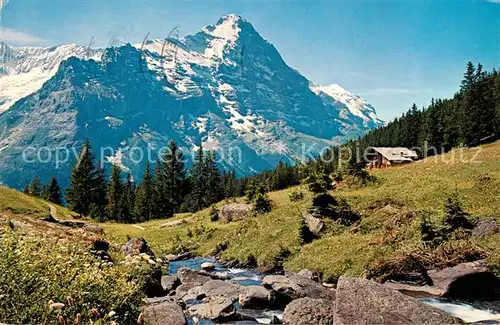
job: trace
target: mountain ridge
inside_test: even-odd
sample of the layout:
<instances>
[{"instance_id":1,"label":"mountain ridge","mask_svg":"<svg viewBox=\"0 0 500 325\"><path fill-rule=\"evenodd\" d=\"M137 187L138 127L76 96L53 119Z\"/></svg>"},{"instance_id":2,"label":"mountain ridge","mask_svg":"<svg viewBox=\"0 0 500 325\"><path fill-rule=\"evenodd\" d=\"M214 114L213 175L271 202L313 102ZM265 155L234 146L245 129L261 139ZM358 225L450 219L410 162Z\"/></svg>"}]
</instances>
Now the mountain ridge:
<instances>
[{"instance_id":1,"label":"mountain ridge","mask_svg":"<svg viewBox=\"0 0 500 325\"><path fill-rule=\"evenodd\" d=\"M87 136L97 148L112 148L114 153L99 157L107 162L119 165L139 179L143 164L135 164L129 153L134 147L160 149L171 139L175 139L189 154L201 144L206 148L223 151L219 166L234 169L242 176L273 167L280 159L291 163L306 158L310 151L303 149L313 147L315 155L325 147L359 135L382 124L373 107L356 95L347 92L330 94L324 92L296 70L288 66L276 48L259 34L250 23L237 15L225 15L214 25L207 25L198 32L180 39L150 40L138 44L91 50L76 46L77 54L72 56L58 55L48 66L40 89L15 101L4 113L0 113L0 166L7 171L0 177L0 181L19 188L26 179L20 180L18 176L20 171L27 177L40 173L46 178L50 174L66 175L75 157L57 170L47 164L24 164L20 153L28 147L48 147L47 151L54 153L57 148L79 146ZM57 49L37 49L48 55L57 53ZM0 79L16 76L10 69ZM230 148L238 148L238 153L230 152ZM352 106L357 109L358 115L352 113ZM0 98L6 97L2 90Z\"/></svg>"}]
</instances>

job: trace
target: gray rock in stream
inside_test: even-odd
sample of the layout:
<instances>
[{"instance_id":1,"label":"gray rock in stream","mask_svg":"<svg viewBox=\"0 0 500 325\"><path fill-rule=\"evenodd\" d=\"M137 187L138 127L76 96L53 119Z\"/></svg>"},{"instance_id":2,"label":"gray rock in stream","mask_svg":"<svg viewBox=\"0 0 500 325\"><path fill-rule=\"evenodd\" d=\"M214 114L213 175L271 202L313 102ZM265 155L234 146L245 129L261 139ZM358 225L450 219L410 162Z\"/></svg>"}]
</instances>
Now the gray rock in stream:
<instances>
[{"instance_id":1,"label":"gray rock in stream","mask_svg":"<svg viewBox=\"0 0 500 325\"><path fill-rule=\"evenodd\" d=\"M173 275L166 275L161 277L161 284L163 288L167 294L173 291L179 286L181 285L181 281L180 280L177 276Z\"/></svg>"},{"instance_id":2,"label":"gray rock in stream","mask_svg":"<svg viewBox=\"0 0 500 325\"><path fill-rule=\"evenodd\" d=\"M318 325L330 325L334 324L334 303L330 300L320 299L302 298L293 301L287 305L284 312L283 321L283 325L309 325L313 324Z\"/></svg>"},{"instance_id":3,"label":"gray rock in stream","mask_svg":"<svg viewBox=\"0 0 500 325\"><path fill-rule=\"evenodd\" d=\"M178 272L178 276L182 284L176 289L178 297L182 296L188 292L191 289L198 286L202 286L205 283L211 280L211 278L209 275L201 274L200 271L196 271L186 268L181 268Z\"/></svg>"},{"instance_id":4,"label":"gray rock in stream","mask_svg":"<svg viewBox=\"0 0 500 325\"><path fill-rule=\"evenodd\" d=\"M264 277L263 282L264 287L276 291L276 303L283 306L296 299L307 297L317 299L322 299L333 300L335 297L335 291L325 288L320 284L312 280L293 273L289 273L286 275L271 275Z\"/></svg>"},{"instance_id":5,"label":"gray rock in stream","mask_svg":"<svg viewBox=\"0 0 500 325\"><path fill-rule=\"evenodd\" d=\"M259 308L268 307L273 305L275 300L275 296L274 292L260 286L248 286L242 288L239 297L239 302L242 308Z\"/></svg>"},{"instance_id":6,"label":"gray rock in stream","mask_svg":"<svg viewBox=\"0 0 500 325\"><path fill-rule=\"evenodd\" d=\"M203 303L192 306L188 308L188 312L192 315L200 318L209 320L216 323L220 323L238 321L244 320L255 321L255 319L239 314L236 310L232 300L219 296L215 296L204 299Z\"/></svg>"},{"instance_id":7,"label":"gray rock in stream","mask_svg":"<svg viewBox=\"0 0 500 325\"><path fill-rule=\"evenodd\" d=\"M437 270L432 270L428 271L428 275L432 280L435 287L440 289L443 297L454 298L498 298L500 295L500 281L487 266L484 260L459 264L453 267Z\"/></svg>"},{"instance_id":8,"label":"gray rock in stream","mask_svg":"<svg viewBox=\"0 0 500 325\"><path fill-rule=\"evenodd\" d=\"M458 324L462 321L452 317L440 310L427 305L416 299L405 295L397 291L392 290L381 284L365 279L341 276L338 281L337 288L335 310L335 324L341 325L362 324Z\"/></svg>"},{"instance_id":9,"label":"gray rock in stream","mask_svg":"<svg viewBox=\"0 0 500 325\"><path fill-rule=\"evenodd\" d=\"M172 302L162 302L162 303L151 305L146 307L143 314L145 323L151 325L186 325L188 324L183 311L180 306Z\"/></svg>"},{"instance_id":10,"label":"gray rock in stream","mask_svg":"<svg viewBox=\"0 0 500 325\"><path fill-rule=\"evenodd\" d=\"M202 292L208 297L221 296L229 299L234 302L238 299L241 288L239 285L233 283L228 281L216 280L209 280L202 285Z\"/></svg>"}]
</instances>

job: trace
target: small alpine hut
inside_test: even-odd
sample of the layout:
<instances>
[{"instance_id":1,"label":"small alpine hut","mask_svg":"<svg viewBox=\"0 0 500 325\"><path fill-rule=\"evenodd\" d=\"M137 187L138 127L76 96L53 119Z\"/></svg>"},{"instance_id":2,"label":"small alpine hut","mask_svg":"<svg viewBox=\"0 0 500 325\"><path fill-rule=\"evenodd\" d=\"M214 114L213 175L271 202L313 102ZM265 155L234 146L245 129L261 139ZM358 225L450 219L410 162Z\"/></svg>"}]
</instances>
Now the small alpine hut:
<instances>
[{"instance_id":1,"label":"small alpine hut","mask_svg":"<svg viewBox=\"0 0 500 325\"><path fill-rule=\"evenodd\" d=\"M372 147L370 149L372 158L368 164L368 168L375 168L388 167L392 165L410 163L419 158L416 152L407 148L401 147Z\"/></svg>"}]
</instances>

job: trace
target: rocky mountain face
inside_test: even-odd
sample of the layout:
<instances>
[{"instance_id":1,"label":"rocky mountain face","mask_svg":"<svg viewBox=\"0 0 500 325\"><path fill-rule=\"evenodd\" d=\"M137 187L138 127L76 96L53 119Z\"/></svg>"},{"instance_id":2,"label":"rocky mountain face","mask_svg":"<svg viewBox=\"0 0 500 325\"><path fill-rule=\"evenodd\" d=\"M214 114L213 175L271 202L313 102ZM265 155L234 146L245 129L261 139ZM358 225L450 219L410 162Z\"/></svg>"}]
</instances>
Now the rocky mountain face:
<instances>
[{"instance_id":1,"label":"rocky mountain face","mask_svg":"<svg viewBox=\"0 0 500 325\"><path fill-rule=\"evenodd\" d=\"M205 148L217 150L221 167L233 168L242 175L273 167L279 160L293 162L318 153L326 146L339 143L381 125L374 108L364 100L337 85L323 86L315 85L286 63L274 46L260 36L251 24L237 15L226 15L216 23L182 39L151 40L139 45L126 45L99 50L71 45L48 48L13 48L2 42L0 47L0 182L18 188L36 174L45 179L54 174L64 183L85 138L91 140L98 159L118 165L138 179L147 160L154 162L169 140L174 139L188 155L202 143Z\"/></svg>"}]
</instances>

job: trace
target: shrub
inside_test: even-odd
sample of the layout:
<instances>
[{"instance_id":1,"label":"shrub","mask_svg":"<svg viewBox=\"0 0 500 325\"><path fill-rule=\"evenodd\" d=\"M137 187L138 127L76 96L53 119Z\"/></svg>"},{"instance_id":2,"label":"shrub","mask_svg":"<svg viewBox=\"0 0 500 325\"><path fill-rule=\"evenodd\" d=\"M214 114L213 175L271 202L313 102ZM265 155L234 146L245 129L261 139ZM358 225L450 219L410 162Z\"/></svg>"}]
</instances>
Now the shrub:
<instances>
[{"instance_id":1,"label":"shrub","mask_svg":"<svg viewBox=\"0 0 500 325\"><path fill-rule=\"evenodd\" d=\"M215 222L219 220L219 211L215 205L212 205L209 213L210 217L210 220L213 222Z\"/></svg>"},{"instance_id":2,"label":"shrub","mask_svg":"<svg viewBox=\"0 0 500 325\"><path fill-rule=\"evenodd\" d=\"M319 171L315 172L313 172L305 179L305 183L308 184L309 188L310 191L317 194L319 193L323 193L327 192L333 188L332 184L332 180L330 179L329 175L323 172Z\"/></svg>"},{"instance_id":3,"label":"shrub","mask_svg":"<svg viewBox=\"0 0 500 325\"><path fill-rule=\"evenodd\" d=\"M446 236L443 234L442 230L432 223L431 219L427 215L423 215L420 220L420 229L421 239L425 245L432 247L437 247L446 240Z\"/></svg>"},{"instance_id":4,"label":"shrub","mask_svg":"<svg viewBox=\"0 0 500 325\"><path fill-rule=\"evenodd\" d=\"M473 228L473 223L468 219L469 215L462 209L461 204L457 197L453 196L448 198L445 207L445 216L443 220L448 232L452 232L459 229L465 229L469 230Z\"/></svg>"},{"instance_id":5,"label":"shrub","mask_svg":"<svg viewBox=\"0 0 500 325\"><path fill-rule=\"evenodd\" d=\"M289 198L291 202L298 202L304 199L304 193L301 191L293 191L289 194Z\"/></svg>"},{"instance_id":6,"label":"shrub","mask_svg":"<svg viewBox=\"0 0 500 325\"><path fill-rule=\"evenodd\" d=\"M354 212L346 201L342 199L337 200L331 195L327 193L319 193L314 196L312 202L309 212L313 215L317 217L326 217L339 222L346 225L350 225L360 220L361 218L358 214Z\"/></svg>"},{"instance_id":7,"label":"shrub","mask_svg":"<svg viewBox=\"0 0 500 325\"><path fill-rule=\"evenodd\" d=\"M97 321L96 311L100 318L104 322L133 323L140 312L139 308L143 295L141 288L143 281L135 276L141 271L120 265L109 266L104 264L84 247L74 242L65 245L59 241L40 236L18 234L7 228L0 236L0 273L0 292L2 293L0 301L0 323L36 323L51 324L60 323L57 318L61 318L67 323L73 323L79 313L81 318L81 324ZM60 308L49 308L49 302L57 305L51 306ZM111 311L117 313L112 317L108 316ZM133 277L137 281L130 281Z\"/></svg>"},{"instance_id":8,"label":"shrub","mask_svg":"<svg viewBox=\"0 0 500 325\"><path fill-rule=\"evenodd\" d=\"M271 211L272 207L271 206L271 202L269 198L266 193L257 193L254 199L253 206L254 204L254 212L258 214L263 214Z\"/></svg>"}]
</instances>

